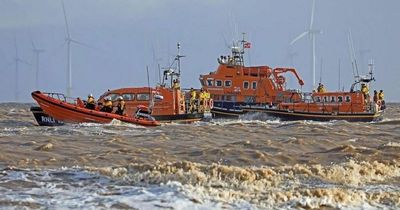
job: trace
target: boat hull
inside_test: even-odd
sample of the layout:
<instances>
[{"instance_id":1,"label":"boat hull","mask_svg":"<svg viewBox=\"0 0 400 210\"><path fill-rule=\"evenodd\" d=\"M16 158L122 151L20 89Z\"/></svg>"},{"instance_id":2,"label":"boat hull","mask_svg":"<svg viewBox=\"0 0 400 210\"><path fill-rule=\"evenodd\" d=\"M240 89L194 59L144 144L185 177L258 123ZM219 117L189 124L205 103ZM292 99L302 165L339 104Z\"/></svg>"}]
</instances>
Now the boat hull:
<instances>
[{"instance_id":1,"label":"boat hull","mask_svg":"<svg viewBox=\"0 0 400 210\"><path fill-rule=\"evenodd\" d=\"M243 110L234 109L218 108L213 108L211 111L211 112L215 118L236 118L243 114L244 114Z\"/></svg>"},{"instance_id":2,"label":"boat hull","mask_svg":"<svg viewBox=\"0 0 400 210\"><path fill-rule=\"evenodd\" d=\"M64 125L64 122L57 120L45 113L42 108L41 108L37 106L34 106L30 108L30 110L33 114L39 126L59 126Z\"/></svg>"},{"instance_id":3,"label":"boat hull","mask_svg":"<svg viewBox=\"0 0 400 210\"><path fill-rule=\"evenodd\" d=\"M380 120L382 116L382 112L372 113L333 113L335 114L329 113L323 113L301 112L297 112L264 107L241 107L245 113L254 112L258 112L265 113L269 116L279 118L283 120L303 120L324 121L339 120L343 120L351 122L369 122L373 121Z\"/></svg>"},{"instance_id":4,"label":"boat hull","mask_svg":"<svg viewBox=\"0 0 400 210\"><path fill-rule=\"evenodd\" d=\"M215 118L237 118L241 115L244 114L243 110L240 108L243 106L250 106L255 104L244 103L236 102L214 102L214 106L211 110L211 112Z\"/></svg>"},{"instance_id":5,"label":"boat hull","mask_svg":"<svg viewBox=\"0 0 400 210\"><path fill-rule=\"evenodd\" d=\"M145 119L140 119L132 117L123 116L115 114L102 112L94 110L91 110L53 98L49 96L38 91L34 91L36 92L32 92L32 96L43 110L47 114L57 120L70 123L80 123L87 122L104 123L108 123L115 119L125 122L146 126L155 126L159 125L159 122Z\"/></svg>"},{"instance_id":6,"label":"boat hull","mask_svg":"<svg viewBox=\"0 0 400 210\"><path fill-rule=\"evenodd\" d=\"M158 121L165 123L175 122L176 123L189 123L199 121L206 119L202 113L195 113L193 114L185 114L167 115L153 115L154 118Z\"/></svg>"}]
</instances>

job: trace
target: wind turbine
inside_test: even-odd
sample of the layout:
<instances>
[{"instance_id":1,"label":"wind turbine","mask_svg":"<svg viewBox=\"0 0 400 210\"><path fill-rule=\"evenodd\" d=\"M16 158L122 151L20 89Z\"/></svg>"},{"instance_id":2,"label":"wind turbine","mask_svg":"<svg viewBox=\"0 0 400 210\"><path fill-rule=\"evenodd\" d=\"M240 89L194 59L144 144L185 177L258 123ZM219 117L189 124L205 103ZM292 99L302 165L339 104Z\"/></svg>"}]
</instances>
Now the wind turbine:
<instances>
[{"instance_id":1,"label":"wind turbine","mask_svg":"<svg viewBox=\"0 0 400 210\"><path fill-rule=\"evenodd\" d=\"M66 28L66 35L65 42L67 45L67 89L67 97L69 97L71 96L72 88L72 70L71 63L72 58L71 43L72 43L90 48L94 48L84 43L78 41L74 39L72 39L69 29L66 12L64 4L64 1L62 0L62 6L64 17Z\"/></svg>"},{"instance_id":2,"label":"wind turbine","mask_svg":"<svg viewBox=\"0 0 400 210\"><path fill-rule=\"evenodd\" d=\"M14 62L15 60L15 102L18 102L19 100L19 64L22 63L27 65L31 65L29 63L19 58L18 53L18 48L17 43L16 36L14 36L15 55Z\"/></svg>"},{"instance_id":3,"label":"wind turbine","mask_svg":"<svg viewBox=\"0 0 400 210\"><path fill-rule=\"evenodd\" d=\"M315 4L315 0L313 0L312 5L311 17L309 29L306 31L302 33L294 39L292 41L290 44L292 45L307 35L309 35L309 36L311 40L311 45L312 65L312 82L313 80L312 86L313 84L312 88L316 87L315 86L315 77L316 65L316 61L315 36L319 34L322 34L322 31L317 29L315 29L313 28L314 20Z\"/></svg>"},{"instance_id":4,"label":"wind turbine","mask_svg":"<svg viewBox=\"0 0 400 210\"><path fill-rule=\"evenodd\" d=\"M40 49L36 47L32 38L31 36L31 38L32 50L35 55L36 63L35 81L35 89L38 90L39 86L39 81L38 83L39 79L38 79L39 77L39 57L40 53L46 52L45 51L44 49Z\"/></svg>"}]
</instances>

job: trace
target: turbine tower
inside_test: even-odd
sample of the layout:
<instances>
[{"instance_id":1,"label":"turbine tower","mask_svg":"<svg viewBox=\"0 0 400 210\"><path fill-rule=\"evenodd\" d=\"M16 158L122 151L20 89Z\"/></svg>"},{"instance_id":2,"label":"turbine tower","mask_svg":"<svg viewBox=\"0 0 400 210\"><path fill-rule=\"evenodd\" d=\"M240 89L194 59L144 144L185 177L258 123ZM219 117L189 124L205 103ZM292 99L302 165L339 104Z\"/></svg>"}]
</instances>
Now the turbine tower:
<instances>
[{"instance_id":1,"label":"turbine tower","mask_svg":"<svg viewBox=\"0 0 400 210\"><path fill-rule=\"evenodd\" d=\"M315 82L316 62L316 51L315 42L316 44L315 36L319 34L322 34L322 31L317 29L315 29L313 28L314 20L315 4L315 0L313 0L312 5L311 17L309 29L306 31L302 33L294 39L292 41L290 44L292 45L307 35L309 35L309 36L311 40L311 46L312 66L312 90L315 86Z\"/></svg>"},{"instance_id":2,"label":"turbine tower","mask_svg":"<svg viewBox=\"0 0 400 210\"><path fill-rule=\"evenodd\" d=\"M65 42L67 45L67 93L67 97L70 97L72 92L72 63L72 58L71 43L72 43L90 48L94 48L84 43L78 41L74 39L72 39L69 29L66 12L64 4L64 1L62 0L62 6L64 17L66 28L66 35Z\"/></svg>"},{"instance_id":3,"label":"turbine tower","mask_svg":"<svg viewBox=\"0 0 400 210\"><path fill-rule=\"evenodd\" d=\"M30 65L29 63L19 58L18 52L18 48L17 43L16 36L14 36L15 55L14 61L15 61L15 95L15 102L19 102L19 65L20 63L28 65Z\"/></svg>"},{"instance_id":4,"label":"turbine tower","mask_svg":"<svg viewBox=\"0 0 400 210\"><path fill-rule=\"evenodd\" d=\"M32 38L31 36L31 38L32 50L35 55L36 63L35 81L35 89L38 90L39 86L39 57L40 53L46 52L45 51L44 49L40 49L36 47Z\"/></svg>"}]
</instances>

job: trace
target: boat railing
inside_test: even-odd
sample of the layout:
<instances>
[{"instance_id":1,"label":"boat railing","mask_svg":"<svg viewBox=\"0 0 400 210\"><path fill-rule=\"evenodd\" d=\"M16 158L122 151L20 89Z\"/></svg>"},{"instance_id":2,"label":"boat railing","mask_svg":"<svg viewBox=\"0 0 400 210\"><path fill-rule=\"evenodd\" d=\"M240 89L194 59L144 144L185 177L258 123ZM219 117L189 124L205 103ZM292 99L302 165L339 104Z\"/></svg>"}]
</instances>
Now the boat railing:
<instances>
[{"instance_id":1,"label":"boat railing","mask_svg":"<svg viewBox=\"0 0 400 210\"><path fill-rule=\"evenodd\" d=\"M304 97L302 97L301 102L306 104L306 105L302 111L305 112L310 112L310 105L317 103L318 103L321 108L322 113L330 113L334 114L345 113L349 113L353 114L357 108L355 107L360 105L359 104L351 102L350 103L347 110L344 110L340 111L341 103L339 102L334 102L324 101L322 100L318 102L313 100L312 98ZM296 103L299 101L295 101L290 97L283 97L282 100L287 105L285 106L278 106L276 107L280 110L286 110L290 112L295 111L296 109ZM363 112L371 113L375 113L379 111L379 109L376 104L377 103L372 102L368 102L363 106L365 107Z\"/></svg>"},{"instance_id":2,"label":"boat railing","mask_svg":"<svg viewBox=\"0 0 400 210\"><path fill-rule=\"evenodd\" d=\"M77 98L68 97L66 96L62 93L43 93L45 94L49 97L60 100L61 101L73 104L76 104L77 102Z\"/></svg>"}]
</instances>

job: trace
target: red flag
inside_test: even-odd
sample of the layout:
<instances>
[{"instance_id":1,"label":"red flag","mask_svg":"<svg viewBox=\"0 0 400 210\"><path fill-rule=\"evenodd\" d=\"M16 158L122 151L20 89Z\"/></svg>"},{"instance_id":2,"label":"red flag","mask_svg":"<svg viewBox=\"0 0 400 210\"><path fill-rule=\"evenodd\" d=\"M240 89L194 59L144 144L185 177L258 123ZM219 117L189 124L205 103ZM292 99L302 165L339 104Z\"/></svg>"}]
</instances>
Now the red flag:
<instances>
[{"instance_id":1,"label":"red flag","mask_svg":"<svg viewBox=\"0 0 400 210\"><path fill-rule=\"evenodd\" d=\"M245 42L244 44L244 48L251 48L251 43L249 42Z\"/></svg>"}]
</instances>

